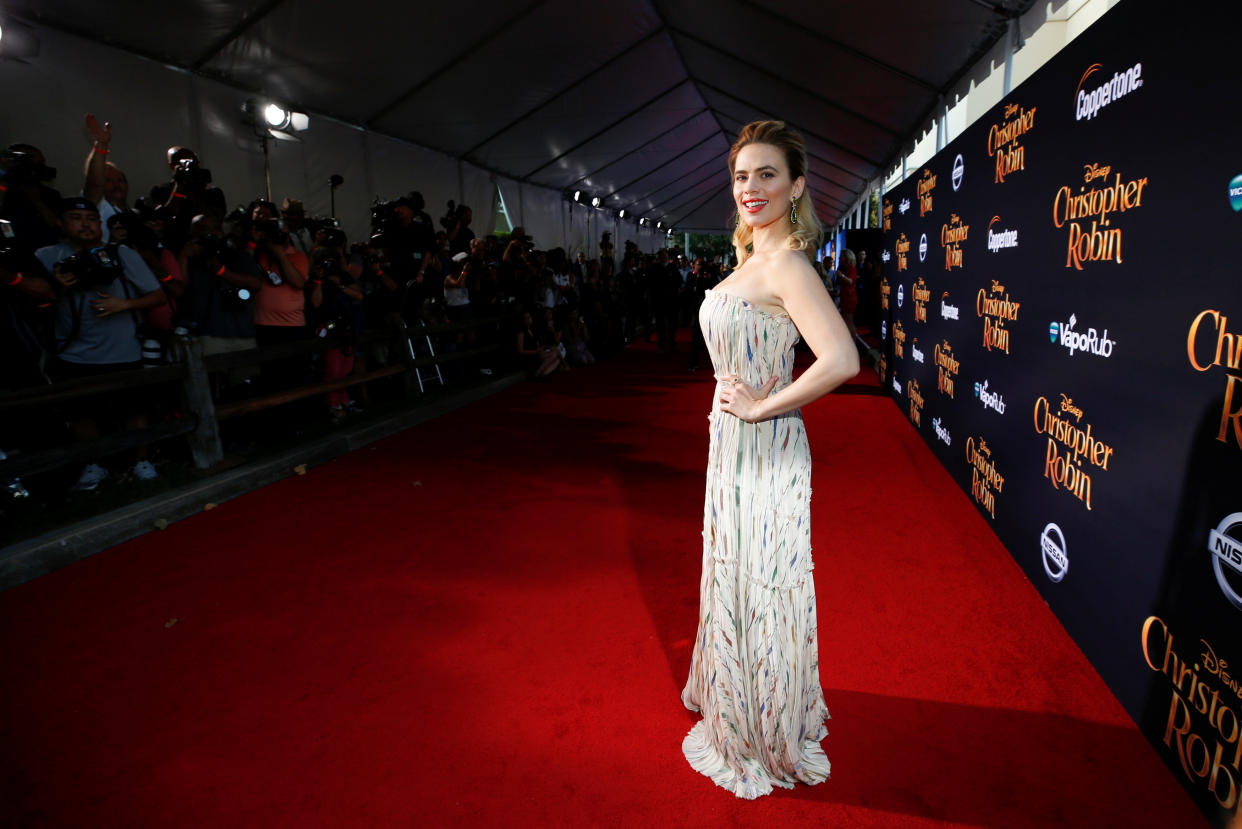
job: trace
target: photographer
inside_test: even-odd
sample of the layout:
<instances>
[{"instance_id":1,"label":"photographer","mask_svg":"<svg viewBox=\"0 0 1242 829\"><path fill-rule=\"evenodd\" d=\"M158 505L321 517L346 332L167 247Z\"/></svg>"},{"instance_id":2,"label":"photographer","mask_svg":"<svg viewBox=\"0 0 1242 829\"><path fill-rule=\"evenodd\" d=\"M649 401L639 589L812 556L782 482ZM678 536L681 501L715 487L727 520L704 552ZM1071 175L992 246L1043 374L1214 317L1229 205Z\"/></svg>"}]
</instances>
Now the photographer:
<instances>
[{"instance_id":1,"label":"photographer","mask_svg":"<svg viewBox=\"0 0 1242 829\"><path fill-rule=\"evenodd\" d=\"M289 244L287 235L279 223L279 211L273 203L265 200L254 200L249 207L249 254L264 275L255 306L255 334L258 347L262 347L303 340L307 335L304 291L308 283L307 257ZM304 379L306 361L302 356L265 362L263 374L265 383L271 391L297 385Z\"/></svg>"},{"instance_id":2,"label":"photographer","mask_svg":"<svg viewBox=\"0 0 1242 829\"><path fill-rule=\"evenodd\" d=\"M202 214L213 215L222 220L227 211L225 194L213 184L210 170L202 166L195 152L189 148L174 146L167 150L168 166L172 175L171 182L153 187L150 192L150 203L165 215L166 228L163 242L178 253L189 235L189 227L193 217Z\"/></svg>"},{"instance_id":3,"label":"photographer","mask_svg":"<svg viewBox=\"0 0 1242 829\"><path fill-rule=\"evenodd\" d=\"M141 314L166 302L166 297L154 275L136 252L119 245L102 246L102 232L97 205L81 197L63 200L60 213L65 242L36 250L36 257L54 277L56 358L48 370L55 381L94 377L142 367ZM85 401L72 416L74 437L81 442L96 439L100 434L94 413L124 414L129 429L147 426L146 395L129 389ZM74 489L93 490L109 473L100 463L88 463ZM150 480L158 476L141 446L132 473L141 480Z\"/></svg>"},{"instance_id":4,"label":"photographer","mask_svg":"<svg viewBox=\"0 0 1242 829\"><path fill-rule=\"evenodd\" d=\"M238 252L222 234L219 220L210 215L198 215L191 221L189 238L182 248L179 261L188 283L177 322L199 337L202 343L204 356L256 348L254 314L255 298L262 289L264 274L252 257ZM231 370L228 376L231 381L240 382L258 373L252 367Z\"/></svg>"},{"instance_id":5,"label":"photographer","mask_svg":"<svg viewBox=\"0 0 1242 829\"><path fill-rule=\"evenodd\" d=\"M61 195L46 183L56 178L56 169L47 165L43 152L30 144L13 144L0 154L0 187L6 188L0 194L0 218L11 222L16 235L17 244L28 252L57 243L60 237L59 210Z\"/></svg>"},{"instance_id":6,"label":"photographer","mask_svg":"<svg viewBox=\"0 0 1242 829\"><path fill-rule=\"evenodd\" d=\"M112 135L111 125L108 121L101 125L93 114L87 114L85 121L93 140L85 162L85 175L82 193L84 197L97 204L104 227L104 242L111 241L109 226L113 216L135 212L128 202L129 185L125 173L116 165L108 159Z\"/></svg>"},{"instance_id":7,"label":"photographer","mask_svg":"<svg viewBox=\"0 0 1242 829\"><path fill-rule=\"evenodd\" d=\"M341 247L319 247L313 255L311 302L318 318L317 334L321 337L336 337L342 344L323 352L323 381L329 381L347 377L353 370L356 352L356 336L363 322L363 293L346 263L343 253L344 239L342 234ZM362 412L349 397L347 390L343 388L327 393L327 400L330 419L334 425L344 421L347 411Z\"/></svg>"},{"instance_id":8,"label":"photographer","mask_svg":"<svg viewBox=\"0 0 1242 829\"><path fill-rule=\"evenodd\" d=\"M446 232L449 245L449 254L469 253L471 243L476 237L470 227L472 220L472 209L465 205L457 205L449 199L447 213L440 221Z\"/></svg>"}]
</instances>

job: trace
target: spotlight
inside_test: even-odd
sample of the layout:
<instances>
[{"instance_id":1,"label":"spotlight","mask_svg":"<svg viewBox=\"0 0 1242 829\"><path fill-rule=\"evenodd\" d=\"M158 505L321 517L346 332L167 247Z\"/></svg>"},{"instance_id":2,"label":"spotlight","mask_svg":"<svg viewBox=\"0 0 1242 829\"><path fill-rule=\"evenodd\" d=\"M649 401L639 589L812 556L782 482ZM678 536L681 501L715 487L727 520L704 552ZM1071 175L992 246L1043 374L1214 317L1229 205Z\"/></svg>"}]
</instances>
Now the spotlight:
<instances>
[{"instance_id":1,"label":"spotlight","mask_svg":"<svg viewBox=\"0 0 1242 829\"><path fill-rule=\"evenodd\" d=\"M573 193L572 200L577 203L582 203L583 199L583 192L580 190L574 190Z\"/></svg>"},{"instance_id":2,"label":"spotlight","mask_svg":"<svg viewBox=\"0 0 1242 829\"><path fill-rule=\"evenodd\" d=\"M646 226L649 224L649 220L644 217L638 220L638 224L641 226Z\"/></svg>"},{"instance_id":3,"label":"spotlight","mask_svg":"<svg viewBox=\"0 0 1242 829\"><path fill-rule=\"evenodd\" d=\"M269 127L277 129L282 129L289 125L289 113L278 105L274 103L269 103L264 109L264 117Z\"/></svg>"},{"instance_id":4,"label":"spotlight","mask_svg":"<svg viewBox=\"0 0 1242 829\"><path fill-rule=\"evenodd\" d=\"M294 133L307 130L309 126L309 118L306 113L292 110L277 102L267 99L259 99L251 98L243 103L243 122L252 125L259 137L270 137L279 139L296 141L300 140Z\"/></svg>"},{"instance_id":5,"label":"spotlight","mask_svg":"<svg viewBox=\"0 0 1242 829\"><path fill-rule=\"evenodd\" d=\"M602 205L602 199L598 196L596 196L591 198L591 206L594 208L600 208Z\"/></svg>"},{"instance_id":6,"label":"spotlight","mask_svg":"<svg viewBox=\"0 0 1242 829\"><path fill-rule=\"evenodd\" d=\"M662 220L658 221L657 220L656 227L658 229L664 229L664 223Z\"/></svg>"},{"instance_id":7,"label":"spotlight","mask_svg":"<svg viewBox=\"0 0 1242 829\"><path fill-rule=\"evenodd\" d=\"M35 37L33 29L29 26L11 21L5 21L0 29L0 59L11 59L21 61L38 56L40 48L40 41Z\"/></svg>"},{"instance_id":8,"label":"spotlight","mask_svg":"<svg viewBox=\"0 0 1242 829\"><path fill-rule=\"evenodd\" d=\"M629 215L627 211L623 208L617 212L617 217L619 220L623 220Z\"/></svg>"}]
</instances>

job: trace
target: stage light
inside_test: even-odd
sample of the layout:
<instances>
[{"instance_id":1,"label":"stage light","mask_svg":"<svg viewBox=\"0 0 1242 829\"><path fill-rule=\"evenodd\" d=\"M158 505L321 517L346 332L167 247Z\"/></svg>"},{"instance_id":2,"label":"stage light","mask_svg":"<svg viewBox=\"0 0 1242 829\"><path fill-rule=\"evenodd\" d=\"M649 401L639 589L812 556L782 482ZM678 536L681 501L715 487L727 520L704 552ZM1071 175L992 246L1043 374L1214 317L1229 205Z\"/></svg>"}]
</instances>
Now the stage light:
<instances>
[{"instance_id":1,"label":"stage light","mask_svg":"<svg viewBox=\"0 0 1242 829\"><path fill-rule=\"evenodd\" d=\"M623 220L629 215L627 211L623 208L617 212L617 217L619 220Z\"/></svg>"},{"instance_id":2,"label":"stage light","mask_svg":"<svg viewBox=\"0 0 1242 829\"><path fill-rule=\"evenodd\" d=\"M40 42L34 35L34 31L31 27L11 21L4 21L0 28L0 59L12 59L22 61L26 59L35 57L39 54Z\"/></svg>"},{"instance_id":3,"label":"stage light","mask_svg":"<svg viewBox=\"0 0 1242 829\"><path fill-rule=\"evenodd\" d=\"M264 109L264 116L268 126L277 129L282 129L289 125L289 113L278 105L274 103L269 103Z\"/></svg>"},{"instance_id":4,"label":"stage light","mask_svg":"<svg viewBox=\"0 0 1242 829\"><path fill-rule=\"evenodd\" d=\"M580 190L573 191L572 200L577 203L582 203L583 192Z\"/></svg>"},{"instance_id":5,"label":"stage light","mask_svg":"<svg viewBox=\"0 0 1242 829\"><path fill-rule=\"evenodd\" d=\"M591 206L594 208L600 208L602 205L602 199L598 196L596 196L591 198Z\"/></svg>"},{"instance_id":6,"label":"stage light","mask_svg":"<svg viewBox=\"0 0 1242 829\"><path fill-rule=\"evenodd\" d=\"M664 229L664 224L662 220L658 221L657 220L656 227L658 229Z\"/></svg>"}]
</instances>

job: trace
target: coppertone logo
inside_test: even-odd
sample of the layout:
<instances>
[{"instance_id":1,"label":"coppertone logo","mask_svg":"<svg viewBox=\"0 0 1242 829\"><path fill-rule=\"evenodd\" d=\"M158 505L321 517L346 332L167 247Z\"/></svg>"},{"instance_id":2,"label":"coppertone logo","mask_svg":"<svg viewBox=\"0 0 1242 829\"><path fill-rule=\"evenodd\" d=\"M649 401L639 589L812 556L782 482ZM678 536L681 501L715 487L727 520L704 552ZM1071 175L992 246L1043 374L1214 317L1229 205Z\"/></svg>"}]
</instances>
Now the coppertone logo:
<instances>
[{"instance_id":1,"label":"coppertone logo","mask_svg":"<svg viewBox=\"0 0 1242 829\"><path fill-rule=\"evenodd\" d=\"M1076 315L1072 314L1067 322L1050 322L1049 333L1051 342L1055 344L1059 341L1069 352L1071 356L1076 352L1083 352L1106 358L1110 358L1117 341L1109 338L1107 327L1101 335L1094 327L1089 327L1086 332L1074 331L1077 321Z\"/></svg>"},{"instance_id":2,"label":"coppertone logo","mask_svg":"<svg viewBox=\"0 0 1242 829\"><path fill-rule=\"evenodd\" d=\"M1217 527L1210 532L1208 548L1213 555L1212 564L1218 584L1228 600L1237 609L1242 610L1242 572L1242 512L1237 512L1227 516L1220 521Z\"/></svg>"},{"instance_id":3,"label":"coppertone logo","mask_svg":"<svg viewBox=\"0 0 1242 829\"><path fill-rule=\"evenodd\" d=\"M1230 180L1228 190L1231 207L1235 212L1242 211L1242 173Z\"/></svg>"},{"instance_id":4,"label":"coppertone logo","mask_svg":"<svg viewBox=\"0 0 1242 829\"><path fill-rule=\"evenodd\" d=\"M918 342L917 337L912 340L911 347L911 354L912 358L915 362L924 363L924 353L918 346Z\"/></svg>"},{"instance_id":5,"label":"coppertone logo","mask_svg":"<svg viewBox=\"0 0 1242 829\"><path fill-rule=\"evenodd\" d=\"M1006 407L1003 395L997 392L991 392L989 389L990 380L986 380L981 383L977 382L974 385L974 393L984 407L991 409L1003 415Z\"/></svg>"},{"instance_id":6,"label":"coppertone logo","mask_svg":"<svg viewBox=\"0 0 1242 829\"><path fill-rule=\"evenodd\" d=\"M937 438L942 441L945 445L951 445L952 440L950 433L946 427L942 425L941 419L938 417L933 419L932 423L934 432Z\"/></svg>"},{"instance_id":7,"label":"coppertone logo","mask_svg":"<svg viewBox=\"0 0 1242 829\"><path fill-rule=\"evenodd\" d=\"M909 198L903 198L899 204L898 207L899 212L904 215L910 208L911 204Z\"/></svg>"},{"instance_id":8,"label":"coppertone logo","mask_svg":"<svg viewBox=\"0 0 1242 829\"><path fill-rule=\"evenodd\" d=\"M1087 68L1079 82L1075 97L1075 121L1095 118L1106 107L1132 92L1142 88L1143 83L1141 62L1137 62L1130 68L1114 73L1111 78L1100 74L1103 65L1095 62Z\"/></svg>"},{"instance_id":9,"label":"coppertone logo","mask_svg":"<svg viewBox=\"0 0 1242 829\"><path fill-rule=\"evenodd\" d=\"M924 262L927 253L928 245L926 233L922 233L921 236L918 249L920 262Z\"/></svg>"},{"instance_id":10,"label":"coppertone logo","mask_svg":"<svg viewBox=\"0 0 1242 829\"><path fill-rule=\"evenodd\" d=\"M951 320L955 321L959 320L959 308L949 302L949 292L945 291L942 295L940 307L941 318L945 320Z\"/></svg>"},{"instance_id":11,"label":"coppertone logo","mask_svg":"<svg viewBox=\"0 0 1242 829\"><path fill-rule=\"evenodd\" d=\"M995 214L989 222L987 233L987 248L991 253L996 253L1003 249L1009 249L1018 247L1018 231L1009 229L994 230L994 228L1002 219Z\"/></svg>"},{"instance_id":12,"label":"coppertone logo","mask_svg":"<svg viewBox=\"0 0 1242 829\"><path fill-rule=\"evenodd\" d=\"M964 175L964 163L962 154L958 154L955 158L952 170L952 185L954 192L958 191L962 182Z\"/></svg>"},{"instance_id":13,"label":"coppertone logo","mask_svg":"<svg viewBox=\"0 0 1242 829\"><path fill-rule=\"evenodd\" d=\"M1041 533L1040 542L1044 569L1049 579L1055 583L1061 582L1067 573L1069 565L1064 535L1058 525L1054 523L1048 523Z\"/></svg>"}]
</instances>

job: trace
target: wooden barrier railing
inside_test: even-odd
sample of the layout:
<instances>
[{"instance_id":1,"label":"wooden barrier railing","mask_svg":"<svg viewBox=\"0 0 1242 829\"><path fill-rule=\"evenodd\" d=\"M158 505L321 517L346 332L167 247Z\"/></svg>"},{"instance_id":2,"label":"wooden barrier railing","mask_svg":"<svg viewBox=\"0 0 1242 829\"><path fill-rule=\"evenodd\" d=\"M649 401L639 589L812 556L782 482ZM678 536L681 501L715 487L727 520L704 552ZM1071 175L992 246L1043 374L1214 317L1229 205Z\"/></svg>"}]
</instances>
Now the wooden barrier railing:
<instances>
[{"instance_id":1,"label":"wooden barrier railing","mask_svg":"<svg viewBox=\"0 0 1242 829\"><path fill-rule=\"evenodd\" d=\"M401 362L338 379L283 389L257 397L217 404L211 393L210 374L322 352L341 345L335 338L320 338L204 357L202 342L192 336L176 340L177 362L161 366L114 373L104 377L75 380L0 394L0 413L34 413L60 404L130 388L179 383L184 419L112 434L93 440L11 455L0 463L0 482L70 464L81 464L112 454L186 434L195 467L209 468L224 458L218 422L385 377L404 376L406 396L416 391L415 372L421 369L505 352L508 339L501 330L500 341L465 350L417 357L415 339L470 330L500 329L517 315L508 313L455 323L411 328L403 323L391 329L364 331L354 339L358 346L387 341L396 346L393 352Z\"/></svg>"}]
</instances>

